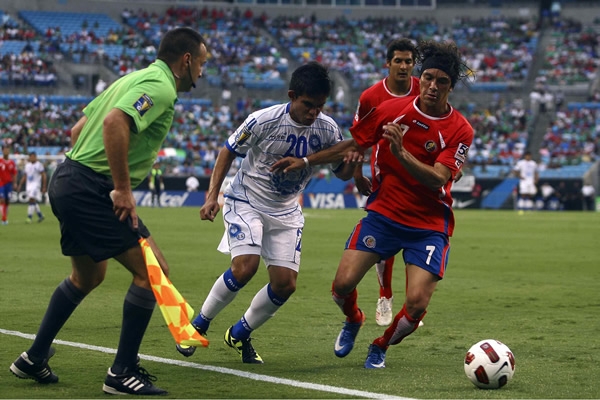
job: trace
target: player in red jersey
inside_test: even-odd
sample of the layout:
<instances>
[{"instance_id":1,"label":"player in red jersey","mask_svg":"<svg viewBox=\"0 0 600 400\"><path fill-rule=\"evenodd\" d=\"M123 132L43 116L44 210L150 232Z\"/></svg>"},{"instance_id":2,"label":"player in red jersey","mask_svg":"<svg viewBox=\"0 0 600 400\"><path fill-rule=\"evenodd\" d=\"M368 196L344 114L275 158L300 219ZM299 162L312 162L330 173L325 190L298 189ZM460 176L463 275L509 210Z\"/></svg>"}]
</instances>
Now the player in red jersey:
<instances>
[{"instance_id":1,"label":"player in red jersey","mask_svg":"<svg viewBox=\"0 0 600 400\"><path fill-rule=\"evenodd\" d=\"M2 225L8 224L7 214L8 216L8 208L10 201L10 195L13 189L13 185L16 184L17 174L17 170L15 162L9 158L10 152L10 146L5 146L2 148L3 156L0 160L0 195L1 221Z\"/></svg>"},{"instance_id":2,"label":"player in red jersey","mask_svg":"<svg viewBox=\"0 0 600 400\"><path fill-rule=\"evenodd\" d=\"M370 195L366 205L367 215L360 220L349 237L332 286L332 297L347 318L335 342L334 353L339 357L346 357L353 348L357 334L365 318L357 303L357 285L375 262L402 252L406 268L406 290L405 303L383 335L375 339L369 347L365 368L384 368L387 347L397 344L416 330L424 316L438 282L444 277L454 225L450 187L467 158L467 154L473 140L473 129L467 120L448 103L448 97L458 81L466 76L467 68L455 44L427 41L418 45L421 56L420 96L384 101L350 129L354 139L349 139L321 152L310 155L305 160L288 157L274 164L271 169L287 172L311 165L329 163L343 158L348 162L355 162L367 148L376 145L375 160L381 178L379 187Z\"/></svg>"},{"instance_id":3,"label":"player in red jersey","mask_svg":"<svg viewBox=\"0 0 600 400\"><path fill-rule=\"evenodd\" d=\"M388 75L362 92L360 96L354 119L354 125L359 121L375 107L387 100L419 95L419 78L412 75L413 69L419 54L417 47L410 39L395 39L389 42L386 52L386 66L388 70ZM376 265L378 281L380 287L376 310L376 323L381 326L388 326L392 322L393 314L393 303L392 276L394 260L393 256L387 259L379 261ZM372 181L363 175L362 163L355 169L354 180L358 192L363 195L368 196L377 189L380 181L379 171L375 161L377 157L371 157L371 173ZM375 145L372 150L377 150Z\"/></svg>"}]
</instances>

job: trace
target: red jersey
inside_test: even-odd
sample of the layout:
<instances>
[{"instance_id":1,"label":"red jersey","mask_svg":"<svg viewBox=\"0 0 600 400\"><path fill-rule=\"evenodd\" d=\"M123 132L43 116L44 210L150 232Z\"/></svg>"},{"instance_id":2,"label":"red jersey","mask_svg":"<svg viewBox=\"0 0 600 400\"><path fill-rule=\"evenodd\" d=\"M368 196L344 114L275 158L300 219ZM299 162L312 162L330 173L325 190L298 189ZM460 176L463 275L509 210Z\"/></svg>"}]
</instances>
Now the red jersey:
<instances>
[{"instance_id":1,"label":"red jersey","mask_svg":"<svg viewBox=\"0 0 600 400\"><path fill-rule=\"evenodd\" d=\"M367 88L360 96L354 119L354 124L355 124L373 109L386 100L409 97L410 96L418 96L420 93L420 85L419 78L411 75L409 91L402 95L396 95L389 90L386 83L387 77ZM372 190L373 191L377 190L378 182L375 178L378 172L375 167L374 158L372 155L371 162Z\"/></svg>"},{"instance_id":2,"label":"red jersey","mask_svg":"<svg viewBox=\"0 0 600 400\"><path fill-rule=\"evenodd\" d=\"M384 101L396 98L401 98L409 96L416 96L420 94L420 89L419 78L411 75L411 84L408 92L402 95L395 95L387 88L386 81L387 77L374 84L362 92L360 96L356 111L355 110L354 124L366 115L372 108L376 107Z\"/></svg>"},{"instance_id":3,"label":"red jersey","mask_svg":"<svg viewBox=\"0 0 600 400\"><path fill-rule=\"evenodd\" d=\"M14 161L9 159L0 158L0 186L4 186L7 183L12 183L17 173L16 165Z\"/></svg>"},{"instance_id":4,"label":"red jersey","mask_svg":"<svg viewBox=\"0 0 600 400\"><path fill-rule=\"evenodd\" d=\"M372 162L378 174L372 178L378 180L378 189L371 194L365 209L375 211L401 224L416 228L437 231L452 235L454 227L454 216L451 208L452 202L450 190L453 179L466 160L468 151L473 141L473 129L464 116L451 107L449 113L443 117L430 117L417 108L418 97L406 97L383 102L350 129L353 137L359 145L365 148L375 145ZM415 179L402 165L390 150L389 141L382 138L383 131L382 127L389 122L399 123L404 128L403 147L420 161L431 166L439 162L452 170L452 177L439 191L433 191Z\"/></svg>"}]
</instances>

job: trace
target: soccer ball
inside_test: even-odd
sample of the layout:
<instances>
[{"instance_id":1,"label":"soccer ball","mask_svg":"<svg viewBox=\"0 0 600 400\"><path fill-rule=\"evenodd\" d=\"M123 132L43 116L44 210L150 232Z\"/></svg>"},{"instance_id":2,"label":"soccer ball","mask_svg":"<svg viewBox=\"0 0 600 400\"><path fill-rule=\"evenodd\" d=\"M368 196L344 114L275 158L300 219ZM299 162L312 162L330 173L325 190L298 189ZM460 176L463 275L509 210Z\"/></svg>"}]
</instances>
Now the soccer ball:
<instances>
[{"instance_id":1,"label":"soccer ball","mask_svg":"<svg viewBox=\"0 0 600 400\"><path fill-rule=\"evenodd\" d=\"M513 354L507 346L498 340L490 339L486 339L475 344L470 348L466 354L464 362L464 369L467 376L475 386L484 389L496 389L504 386L513 376L515 369L515 359Z\"/></svg>"}]
</instances>

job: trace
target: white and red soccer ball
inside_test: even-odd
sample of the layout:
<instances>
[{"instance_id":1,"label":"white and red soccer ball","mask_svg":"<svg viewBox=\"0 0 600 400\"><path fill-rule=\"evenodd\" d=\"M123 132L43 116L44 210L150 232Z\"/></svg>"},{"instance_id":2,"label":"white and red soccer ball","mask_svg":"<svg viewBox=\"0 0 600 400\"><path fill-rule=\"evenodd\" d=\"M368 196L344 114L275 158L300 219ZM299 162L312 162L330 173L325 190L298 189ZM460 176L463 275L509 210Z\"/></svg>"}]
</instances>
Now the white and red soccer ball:
<instances>
[{"instance_id":1,"label":"white and red soccer ball","mask_svg":"<svg viewBox=\"0 0 600 400\"><path fill-rule=\"evenodd\" d=\"M507 384L513 377L515 369L515 359L511 350L504 344L498 340L490 339L486 339L475 344L470 348L466 354L464 362L464 369L467 376L473 384L482 389L495 389L500 388Z\"/></svg>"}]
</instances>

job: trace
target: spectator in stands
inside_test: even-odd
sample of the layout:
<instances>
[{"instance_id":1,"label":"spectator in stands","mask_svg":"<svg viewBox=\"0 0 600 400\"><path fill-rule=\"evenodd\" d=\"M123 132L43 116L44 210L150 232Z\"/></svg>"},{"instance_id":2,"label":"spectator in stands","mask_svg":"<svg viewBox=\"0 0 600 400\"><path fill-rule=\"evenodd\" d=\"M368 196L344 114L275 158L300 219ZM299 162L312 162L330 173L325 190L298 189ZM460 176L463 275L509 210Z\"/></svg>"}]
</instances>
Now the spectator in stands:
<instances>
[{"instance_id":1,"label":"spectator in stands","mask_svg":"<svg viewBox=\"0 0 600 400\"><path fill-rule=\"evenodd\" d=\"M412 75L414 66L419 54L416 45L409 39L393 39L387 46L386 51L385 65L387 69L387 76L364 91L360 96L354 120L355 125L376 107L386 100L419 95L419 78ZM380 260L376 265L377 276L379 285L379 297L377 302L375 318L376 323L381 326L387 326L392 323L393 313L393 302L392 279L394 256L388 259ZM354 174L354 181L358 192L365 196L369 196L372 192L376 192L379 187L381 177L379 173L377 154L379 147L377 143L372 150L371 160L372 182L367 178L363 176L362 164L357 167Z\"/></svg>"},{"instance_id":2,"label":"spectator in stands","mask_svg":"<svg viewBox=\"0 0 600 400\"><path fill-rule=\"evenodd\" d=\"M336 90L335 99L336 103L341 104L343 104L345 100L345 92L342 86L338 86Z\"/></svg>"},{"instance_id":3,"label":"spectator in stands","mask_svg":"<svg viewBox=\"0 0 600 400\"><path fill-rule=\"evenodd\" d=\"M231 265L215 282L202 306L200 314L191 322L201 334L207 331L212 320L235 298L237 294L256 274L262 257L267 267L270 282L257 292L243 316L225 332L225 343L239 353L243 363L262 364L263 360L252 347L250 335L273 316L295 291L301 255L301 239L304 220L298 197L311 178L313 169L306 161L306 156L334 145L343 139L341 131L333 119L321 112L332 90L332 84L327 69L316 61L299 66L292 74L287 94L291 102L276 105L254 112L235 130L219 153L209 185L206 201L199 213L203 220L214 221L220 209L219 193L234 160L242 156L242 166L224 192L223 216L226 227L219 250L231 254ZM291 153L304 158L302 171L293 175L271 171L269 166ZM335 169L335 175L346 180L350 178L356 164L347 164ZM177 345L178 351L185 356L191 356L196 348Z\"/></svg>"},{"instance_id":4,"label":"spectator in stands","mask_svg":"<svg viewBox=\"0 0 600 400\"><path fill-rule=\"evenodd\" d=\"M534 198L537 192L537 185L539 177L538 166L537 162L532 159L532 153L527 150L524 154L522 159L517 162L513 170L515 176L519 177L519 181L517 207L521 213L525 210L534 210Z\"/></svg>"},{"instance_id":5,"label":"spectator in stands","mask_svg":"<svg viewBox=\"0 0 600 400\"><path fill-rule=\"evenodd\" d=\"M167 393L153 384L155 378L139 364L138 351L156 303L150 284L146 264L138 241L140 237L146 238L165 274L169 273L168 263L136 212L136 201L132 190L144 180L172 123L177 93L190 91L201 74L207 59L206 40L196 31L189 28L176 28L165 33L160 45L156 61L149 67L121 78L86 106L82 117L72 129L73 147L67 154L67 159L57 167L49 186L49 195L53 212L60 222L62 252L71 258L72 272L55 290L31 347L20 355L10 367L11 372L21 378L33 379L42 384L57 383L58 378L49 367L50 347L57 334L83 299L105 279L108 258L115 258L133 274L133 280L124 299L121 334L115 359L104 380L103 391L112 394L160 395Z\"/></svg>"},{"instance_id":6,"label":"spectator in stands","mask_svg":"<svg viewBox=\"0 0 600 400\"><path fill-rule=\"evenodd\" d=\"M532 112L536 113L539 111L546 111L541 109L543 104L543 94L536 88L535 88L530 92L529 96L530 102L530 107L532 111Z\"/></svg>"},{"instance_id":7,"label":"spectator in stands","mask_svg":"<svg viewBox=\"0 0 600 400\"><path fill-rule=\"evenodd\" d=\"M559 22L561 15L561 2L556 0L554 2L553 0L550 9L550 13L551 19L553 24L557 24Z\"/></svg>"}]
</instances>

